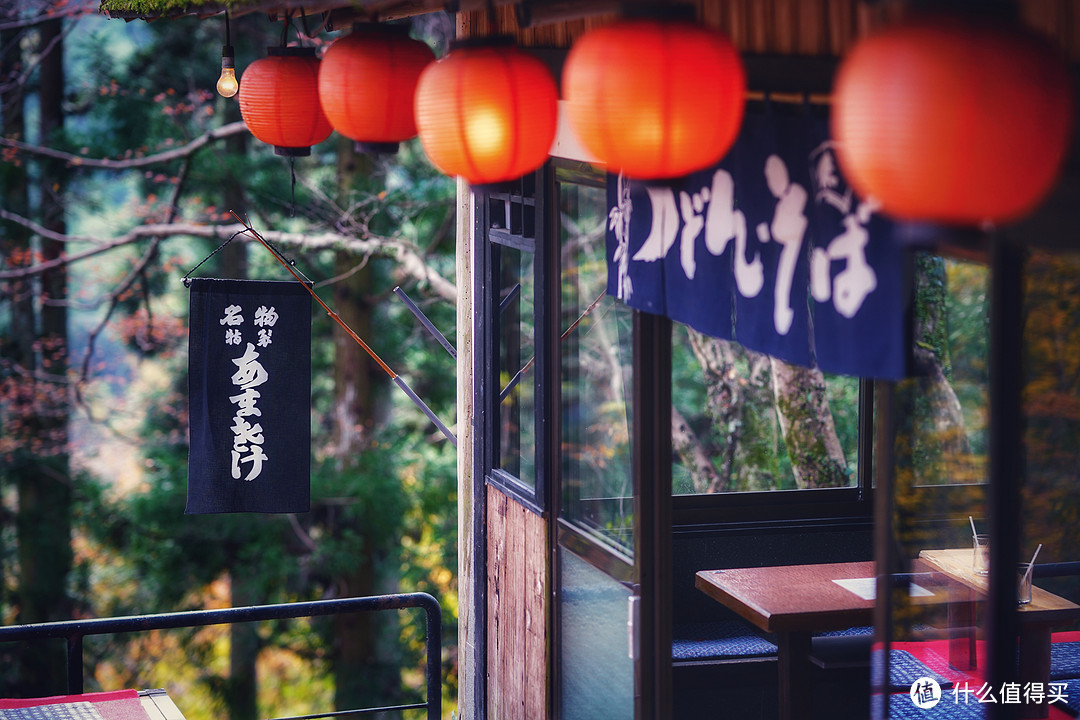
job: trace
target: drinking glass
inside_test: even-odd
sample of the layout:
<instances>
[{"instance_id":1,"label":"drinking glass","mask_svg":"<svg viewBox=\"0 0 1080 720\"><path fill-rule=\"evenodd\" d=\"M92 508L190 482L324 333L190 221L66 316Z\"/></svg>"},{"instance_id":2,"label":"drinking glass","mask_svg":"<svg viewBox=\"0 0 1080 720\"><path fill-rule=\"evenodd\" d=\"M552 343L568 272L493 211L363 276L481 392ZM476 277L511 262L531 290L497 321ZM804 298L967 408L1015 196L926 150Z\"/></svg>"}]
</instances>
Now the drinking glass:
<instances>
[{"instance_id":1,"label":"drinking glass","mask_svg":"<svg viewBox=\"0 0 1080 720\"><path fill-rule=\"evenodd\" d=\"M987 534L975 534L973 537L973 569L976 574L981 575L988 575L989 571L990 553L990 536Z\"/></svg>"}]
</instances>

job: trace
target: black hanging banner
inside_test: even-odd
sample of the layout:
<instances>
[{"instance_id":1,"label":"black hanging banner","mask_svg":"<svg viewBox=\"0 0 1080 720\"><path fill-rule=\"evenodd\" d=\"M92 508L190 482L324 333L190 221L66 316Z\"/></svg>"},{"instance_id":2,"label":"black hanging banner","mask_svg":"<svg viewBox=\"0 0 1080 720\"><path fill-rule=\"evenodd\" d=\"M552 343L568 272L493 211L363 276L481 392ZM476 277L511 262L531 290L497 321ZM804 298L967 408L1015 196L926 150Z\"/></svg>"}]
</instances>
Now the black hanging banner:
<instances>
[{"instance_id":1,"label":"black hanging banner","mask_svg":"<svg viewBox=\"0 0 1080 720\"><path fill-rule=\"evenodd\" d=\"M186 514L237 512L287 513L309 511L310 502L310 363L311 297L304 285L294 282L192 279L190 287L189 352L189 404L190 442Z\"/></svg>"}]
</instances>

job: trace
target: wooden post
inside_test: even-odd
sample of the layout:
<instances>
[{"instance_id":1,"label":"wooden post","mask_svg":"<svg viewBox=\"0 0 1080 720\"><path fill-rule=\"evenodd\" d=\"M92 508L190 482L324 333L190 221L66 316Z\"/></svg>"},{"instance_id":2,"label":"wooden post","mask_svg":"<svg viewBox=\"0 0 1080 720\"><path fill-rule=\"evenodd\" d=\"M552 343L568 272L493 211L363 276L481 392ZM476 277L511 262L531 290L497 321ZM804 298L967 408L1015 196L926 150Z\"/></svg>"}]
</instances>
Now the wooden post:
<instances>
[{"instance_id":1,"label":"wooden post","mask_svg":"<svg viewBox=\"0 0 1080 720\"><path fill-rule=\"evenodd\" d=\"M473 256L472 252L474 223L471 192L467 183L459 177L457 189L456 258L456 285L458 290L456 347L457 351L457 427L459 621L458 626L459 668L459 695L456 716L462 720L483 720L484 654L483 632L484 618L481 602L486 577L483 565L483 536L475 531L484 518L483 504L476 504L475 495L484 491L483 479L475 477L474 326L475 309Z\"/></svg>"}]
</instances>

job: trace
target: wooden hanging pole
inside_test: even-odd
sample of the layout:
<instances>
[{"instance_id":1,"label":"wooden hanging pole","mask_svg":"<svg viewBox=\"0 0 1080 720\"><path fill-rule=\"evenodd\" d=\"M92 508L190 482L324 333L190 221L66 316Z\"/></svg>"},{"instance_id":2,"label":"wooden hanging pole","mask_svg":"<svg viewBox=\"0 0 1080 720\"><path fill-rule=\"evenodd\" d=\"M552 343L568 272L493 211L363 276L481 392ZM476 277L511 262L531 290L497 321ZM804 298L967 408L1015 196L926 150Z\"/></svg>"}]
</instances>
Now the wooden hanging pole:
<instances>
[{"instance_id":1,"label":"wooden hanging pole","mask_svg":"<svg viewBox=\"0 0 1080 720\"><path fill-rule=\"evenodd\" d=\"M456 448L456 438L427 405L405 382L402 378L391 369L363 339L344 322L318 295L311 284L295 269L294 264L285 258L244 219L240 218L235 211L230 210L230 214L245 228L242 232L255 238L272 254L309 293L324 310L382 369L417 406L439 429Z\"/></svg>"}]
</instances>

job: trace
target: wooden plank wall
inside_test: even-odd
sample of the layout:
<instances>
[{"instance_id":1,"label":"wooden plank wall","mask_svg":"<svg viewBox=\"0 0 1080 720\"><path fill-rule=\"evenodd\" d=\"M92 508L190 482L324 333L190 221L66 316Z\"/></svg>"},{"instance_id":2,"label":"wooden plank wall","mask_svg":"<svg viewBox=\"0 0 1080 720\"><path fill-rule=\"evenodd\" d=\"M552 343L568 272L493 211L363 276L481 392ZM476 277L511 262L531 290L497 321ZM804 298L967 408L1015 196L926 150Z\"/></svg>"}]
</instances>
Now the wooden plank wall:
<instances>
[{"instance_id":1,"label":"wooden plank wall","mask_svg":"<svg viewBox=\"0 0 1080 720\"><path fill-rule=\"evenodd\" d=\"M547 566L548 553L545 521L490 485L487 490L487 555L488 567L487 590L487 716L493 720L540 720L548 717L547 628L549 616Z\"/></svg>"},{"instance_id":2,"label":"wooden plank wall","mask_svg":"<svg viewBox=\"0 0 1080 720\"><path fill-rule=\"evenodd\" d=\"M785 54L842 56L854 41L868 32L901 16L907 10L904 2L860 2L856 0L695 0L699 18L707 25L723 30L743 52L759 54ZM513 35L522 46L566 48L570 46L574 38L591 28L611 21L613 15L600 15L523 29L519 28L513 5L500 5L494 9L494 24L487 10L459 13L459 37L481 37L492 34ZM1026 24L1049 37L1071 61L1080 61L1080 2L1076 0L1019 0L1020 14Z\"/></svg>"}]
</instances>

